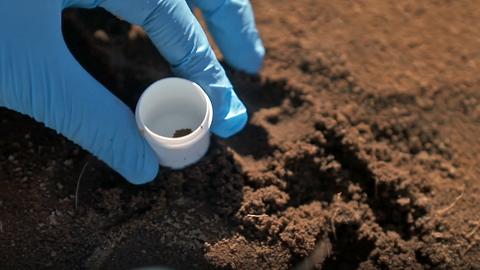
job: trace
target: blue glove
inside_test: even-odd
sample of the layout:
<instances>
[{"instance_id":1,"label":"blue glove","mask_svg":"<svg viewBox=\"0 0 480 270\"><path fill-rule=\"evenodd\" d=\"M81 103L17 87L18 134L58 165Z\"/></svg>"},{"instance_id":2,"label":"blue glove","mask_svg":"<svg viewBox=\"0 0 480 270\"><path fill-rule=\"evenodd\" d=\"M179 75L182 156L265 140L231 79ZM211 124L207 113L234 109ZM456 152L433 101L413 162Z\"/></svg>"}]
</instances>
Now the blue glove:
<instances>
[{"instance_id":1,"label":"blue glove","mask_svg":"<svg viewBox=\"0 0 480 270\"><path fill-rule=\"evenodd\" d=\"M202 12L202 14L206 21L208 29L214 38L224 57L226 62L237 69L250 73L256 73L261 67L265 51L257 30L251 5L248 0L188 0L191 7L198 7Z\"/></svg>"},{"instance_id":2,"label":"blue glove","mask_svg":"<svg viewBox=\"0 0 480 270\"><path fill-rule=\"evenodd\" d=\"M0 1L0 105L29 115L72 140L104 161L132 183L139 184L151 181L158 174L158 162L153 151L139 133L131 110L93 78L79 65L65 45L61 32L61 11L67 7L91 8L101 6L118 16L144 28L162 55L166 58L177 75L197 82L205 91L212 101L214 112L212 131L222 137L231 136L243 128L247 121L246 109L235 93L231 84L209 45L205 35L185 1L179 0L50 0L46 1L30 0ZM195 4L206 14L207 21L227 61L233 66L248 72L256 72L260 67L264 54L264 50L256 30L249 1L230 1L196 0Z\"/></svg>"}]
</instances>

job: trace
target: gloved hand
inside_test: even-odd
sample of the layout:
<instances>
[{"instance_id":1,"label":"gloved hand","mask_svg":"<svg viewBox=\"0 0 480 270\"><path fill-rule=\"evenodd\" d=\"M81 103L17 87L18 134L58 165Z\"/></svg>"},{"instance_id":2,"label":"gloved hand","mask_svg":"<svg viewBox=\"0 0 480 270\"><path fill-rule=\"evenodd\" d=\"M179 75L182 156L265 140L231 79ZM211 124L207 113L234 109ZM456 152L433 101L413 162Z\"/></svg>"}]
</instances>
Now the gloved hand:
<instances>
[{"instance_id":1,"label":"gloved hand","mask_svg":"<svg viewBox=\"0 0 480 270\"><path fill-rule=\"evenodd\" d=\"M64 8L71 7L91 8L99 6L132 23L142 25L160 52L169 62L175 74L198 83L205 91L212 101L214 112L212 131L222 137L228 137L242 129L247 120L246 109L235 93L231 84L209 45L205 35L185 1L181 0L50 0L46 1L32 0L0 0L0 105L29 115L72 140L104 161L132 183L139 184L151 181L158 173L158 163L154 153L138 131L131 110L93 78L79 65L65 45L61 31L61 13ZM249 72L256 72L260 67L265 52L255 27L249 0L197 0L193 3L203 11L214 36L228 63L237 68Z\"/></svg>"}]
</instances>

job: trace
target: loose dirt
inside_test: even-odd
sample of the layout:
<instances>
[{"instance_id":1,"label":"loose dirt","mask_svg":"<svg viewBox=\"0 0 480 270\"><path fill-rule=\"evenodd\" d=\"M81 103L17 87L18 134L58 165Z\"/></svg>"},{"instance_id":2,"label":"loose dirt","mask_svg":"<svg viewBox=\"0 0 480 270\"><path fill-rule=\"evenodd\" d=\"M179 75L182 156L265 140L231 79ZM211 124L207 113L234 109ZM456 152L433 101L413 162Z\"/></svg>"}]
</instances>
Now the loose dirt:
<instances>
[{"instance_id":1,"label":"loose dirt","mask_svg":"<svg viewBox=\"0 0 480 270\"><path fill-rule=\"evenodd\" d=\"M193 132L192 131L192 130L188 128L184 129L182 129L176 130L174 134L173 133L173 138L176 138L185 136Z\"/></svg>"},{"instance_id":2,"label":"loose dirt","mask_svg":"<svg viewBox=\"0 0 480 270\"><path fill-rule=\"evenodd\" d=\"M155 182L142 186L130 185L106 166L72 143L28 118L4 109L0 110L0 269L44 268L93 269L123 269L151 265L161 265L181 269L480 269L480 136L480 38L480 6L474 1L392 1L377 0L368 2L263 0L253 2L267 51L265 66L259 76L249 76L227 68L228 74L250 112L250 122L242 133L228 140L213 139L209 153L201 162L182 171L164 170ZM81 63L100 81L133 108L143 89L157 79L171 75L168 67L140 29L129 25L100 10L65 12L64 33L69 46ZM80 172L85 168L77 193L76 189Z\"/></svg>"}]
</instances>

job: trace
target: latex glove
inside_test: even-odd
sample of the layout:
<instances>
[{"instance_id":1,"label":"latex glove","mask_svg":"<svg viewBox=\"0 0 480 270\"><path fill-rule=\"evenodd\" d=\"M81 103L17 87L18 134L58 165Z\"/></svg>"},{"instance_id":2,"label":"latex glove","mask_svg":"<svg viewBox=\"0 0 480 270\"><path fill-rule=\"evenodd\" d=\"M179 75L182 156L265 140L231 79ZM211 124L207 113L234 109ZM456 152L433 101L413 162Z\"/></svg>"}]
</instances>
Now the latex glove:
<instances>
[{"instance_id":1,"label":"latex glove","mask_svg":"<svg viewBox=\"0 0 480 270\"><path fill-rule=\"evenodd\" d=\"M232 86L211 49L204 33L185 2L181 0L50 0L46 1L30 0L0 1L0 105L27 114L69 138L101 159L132 183L139 184L150 181L158 174L158 162L153 151L139 133L131 110L88 74L73 57L64 42L61 31L61 11L67 7L77 7L92 8L99 5L130 22L143 26L161 53L169 62L173 70L177 75L197 82L205 91L212 101L214 112L212 131L222 137L228 137L242 129L247 120L246 109L233 90ZM263 50L251 53L247 47L244 55L240 50L236 58L252 57L251 71L258 69L263 55ZM244 18L244 12L250 11L238 9L236 14L231 14L232 18L238 17ZM253 43L260 44L257 36L255 40L245 40L244 44ZM225 39L234 34L235 28L232 33L224 35ZM221 18L227 21L231 18Z\"/></svg>"},{"instance_id":2,"label":"latex glove","mask_svg":"<svg viewBox=\"0 0 480 270\"><path fill-rule=\"evenodd\" d=\"M221 51L226 62L237 69L250 73L256 73L261 67L265 50L256 28L252 6L248 0L189 0L190 8L197 7L201 10L207 24L209 32L211 33Z\"/></svg>"}]
</instances>

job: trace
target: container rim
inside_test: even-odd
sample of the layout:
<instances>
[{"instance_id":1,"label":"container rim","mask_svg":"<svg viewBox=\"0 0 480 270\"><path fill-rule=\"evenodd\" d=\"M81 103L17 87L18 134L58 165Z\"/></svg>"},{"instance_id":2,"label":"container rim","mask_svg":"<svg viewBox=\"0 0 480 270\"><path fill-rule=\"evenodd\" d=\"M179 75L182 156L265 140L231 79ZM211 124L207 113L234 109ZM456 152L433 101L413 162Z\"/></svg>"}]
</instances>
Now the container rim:
<instances>
[{"instance_id":1,"label":"container rim","mask_svg":"<svg viewBox=\"0 0 480 270\"><path fill-rule=\"evenodd\" d=\"M163 143L164 147L173 148L180 148L188 144L192 144L201 139L203 134L209 132L213 118L213 110L211 102L207 95L199 85L189 80L177 77L169 77L157 81L148 87L142 94L137 104L136 109L136 116L138 120L137 122L141 133L148 132L150 136L154 138L154 139ZM149 92L153 91L159 84L163 84L168 81L172 81L173 80L187 82L200 93L202 100L205 105L205 115L202 121L198 127L189 134L187 135L176 138L163 136L156 133L149 129L145 124L140 112L140 108L145 96L147 96Z\"/></svg>"}]
</instances>

